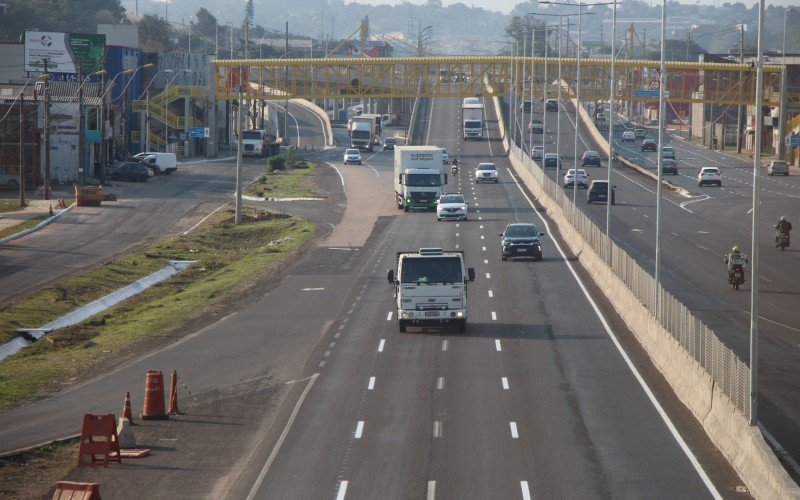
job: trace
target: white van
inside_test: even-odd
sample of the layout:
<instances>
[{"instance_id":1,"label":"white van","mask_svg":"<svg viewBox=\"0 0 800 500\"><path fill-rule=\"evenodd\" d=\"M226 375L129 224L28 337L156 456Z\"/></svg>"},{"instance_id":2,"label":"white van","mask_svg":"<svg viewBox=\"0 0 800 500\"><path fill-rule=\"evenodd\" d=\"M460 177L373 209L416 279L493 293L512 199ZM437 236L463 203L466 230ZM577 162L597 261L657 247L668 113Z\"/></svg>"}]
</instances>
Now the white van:
<instances>
[{"instance_id":1,"label":"white van","mask_svg":"<svg viewBox=\"0 0 800 500\"><path fill-rule=\"evenodd\" d=\"M164 173L168 175L177 170L177 162L175 153L153 152L145 152L135 155L135 157L144 161L149 165L155 165L159 168L153 169L159 173Z\"/></svg>"}]
</instances>

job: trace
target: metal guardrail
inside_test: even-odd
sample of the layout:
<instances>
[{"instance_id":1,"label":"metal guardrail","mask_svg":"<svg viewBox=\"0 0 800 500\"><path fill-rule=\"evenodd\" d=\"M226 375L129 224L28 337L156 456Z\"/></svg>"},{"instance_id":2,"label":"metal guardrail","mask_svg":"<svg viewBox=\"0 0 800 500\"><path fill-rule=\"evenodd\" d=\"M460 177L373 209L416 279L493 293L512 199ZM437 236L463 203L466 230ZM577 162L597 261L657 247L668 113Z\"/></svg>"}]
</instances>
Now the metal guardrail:
<instances>
[{"instance_id":1,"label":"metal guardrail","mask_svg":"<svg viewBox=\"0 0 800 500\"><path fill-rule=\"evenodd\" d=\"M674 296L660 286L658 320L662 326L703 368L714 380L735 406L749 419L749 367L729 348L723 344L719 337ZM545 175L543 170L517 146L512 144L510 154L515 155L538 181L547 195L557 203L568 219L574 213L573 225L597 255L602 257L606 255L607 241L605 232L580 210L573 211L574 206L571 197L551 179ZM613 272L651 313L655 310L655 279L621 248L612 241L610 259L605 259Z\"/></svg>"}]
</instances>

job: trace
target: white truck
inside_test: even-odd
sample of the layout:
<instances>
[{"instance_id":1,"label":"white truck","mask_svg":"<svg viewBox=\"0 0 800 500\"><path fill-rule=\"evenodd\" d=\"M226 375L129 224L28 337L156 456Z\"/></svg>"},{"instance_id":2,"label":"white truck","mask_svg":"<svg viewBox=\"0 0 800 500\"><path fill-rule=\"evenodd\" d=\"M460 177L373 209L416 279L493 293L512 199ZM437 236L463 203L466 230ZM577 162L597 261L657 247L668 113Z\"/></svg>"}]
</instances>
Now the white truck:
<instances>
[{"instance_id":1,"label":"white truck","mask_svg":"<svg viewBox=\"0 0 800 500\"><path fill-rule=\"evenodd\" d=\"M253 129L251 130L244 130L242 133L242 143L243 147L242 154L244 156L265 156L270 142L270 138L265 130Z\"/></svg>"},{"instance_id":2,"label":"white truck","mask_svg":"<svg viewBox=\"0 0 800 500\"><path fill-rule=\"evenodd\" d=\"M483 130L484 106L480 102L476 103L469 103L465 102L462 106L463 134L463 140L476 139L481 140L483 137Z\"/></svg>"},{"instance_id":3,"label":"white truck","mask_svg":"<svg viewBox=\"0 0 800 500\"><path fill-rule=\"evenodd\" d=\"M443 161L442 148L434 146L396 146L394 154L394 184L398 209L402 209L407 212L413 209L420 209L435 210L437 201L442 191L442 185L447 183L447 175L441 172Z\"/></svg>"},{"instance_id":4,"label":"white truck","mask_svg":"<svg viewBox=\"0 0 800 500\"><path fill-rule=\"evenodd\" d=\"M372 151L375 137L375 123L373 118L358 116L350 119L349 126L350 144L352 148L357 148L363 151Z\"/></svg>"},{"instance_id":5,"label":"white truck","mask_svg":"<svg viewBox=\"0 0 800 500\"><path fill-rule=\"evenodd\" d=\"M467 284L475 279L474 268L465 268L464 251L445 251L440 248L422 248L417 252L397 252L396 271L391 269L387 273L387 280L394 288L394 295L396 302L399 332L406 332L407 326L446 325L454 326L455 330L462 333L466 331L467 317Z\"/></svg>"}]
</instances>

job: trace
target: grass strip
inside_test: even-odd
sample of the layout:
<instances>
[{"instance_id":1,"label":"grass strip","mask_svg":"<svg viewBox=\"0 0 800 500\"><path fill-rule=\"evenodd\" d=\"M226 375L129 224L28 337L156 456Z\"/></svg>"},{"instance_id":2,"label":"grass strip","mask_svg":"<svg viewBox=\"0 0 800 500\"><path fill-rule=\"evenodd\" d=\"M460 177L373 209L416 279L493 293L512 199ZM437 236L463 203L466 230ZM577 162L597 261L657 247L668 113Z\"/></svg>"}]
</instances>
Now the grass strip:
<instances>
[{"instance_id":1,"label":"grass strip","mask_svg":"<svg viewBox=\"0 0 800 500\"><path fill-rule=\"evenodd\" d=\"M0 239L21 232L30 228L34 227L49 217L46 213L42 215L36 216L4 229L0 231Z\"/></svg>"},{"instance_id":2,"label":"grass strip","mask_svg":"<svg viewBox=\"0 0 800 500\"><path fill-rule=\"evenodd\" d=\"M0 202L0 213L14 212L17 211L25 209L19 206L19 199L2 199Z\"/></svg>"},{"instance_id":3,"label":"grass strip","mask_svg":"<svg viewBox=\"0 0 800 500\"><path fill-rule=\"evenodd\" d=\"M0 312L0 326L7 341L16 326L39 326L103 295L163 267L168 259L198 261L195 265L78 325L56 331L0 363L0 409L6 408L26 397L55 390L60 381L69 380L88 367L127 352L130 346L150 336L164 334L183 322L211 312L232 293L239 293L269 270L276 269L316 231L313 223L282 216L250 210L243 217L244 224L234 225L232 209L216 213L189 235L161 238L144 250L90 269L79 275L62 278Z\"/></svg>"},{"instance_id":4,"label":"grass strip","mask_svg":"<svg viewBox=\"0 0 800 500\"><path fill-rule=\"evenodd\" d=\"M252 184L243 191L246 195L263 198L310 198L324 196L304 186L304 181L317 165L313 162L306 162L299 159L288 164L284 170L272 170L266 166L266 173L260 177Z\"/></svg>"}]
</instances>

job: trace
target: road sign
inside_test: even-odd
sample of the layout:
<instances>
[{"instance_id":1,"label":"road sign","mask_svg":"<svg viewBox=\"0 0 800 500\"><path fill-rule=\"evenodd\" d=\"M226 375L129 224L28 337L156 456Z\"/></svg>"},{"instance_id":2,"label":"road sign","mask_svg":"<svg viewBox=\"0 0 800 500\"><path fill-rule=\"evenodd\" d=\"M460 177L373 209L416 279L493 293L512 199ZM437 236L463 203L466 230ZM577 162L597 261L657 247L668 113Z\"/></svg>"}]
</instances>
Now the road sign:
<instances>
[{"instance_id":1,"label":"road sign","mask_svg":"<svg viewBox=\"0 0 800 500\"><path fill-rule=\"evenodd\" d=\"M654 90L658 90L660 86L660 84L658 80L652 80L650 83L650 89Z\"/></svg>"},{"instance_id":2,"label":"road sign","mask_svg":"<svg viewBox=\"0 0 800 500\"><path fill-rule=\"evenodd\" d=\"M792 134L790 138L790 146L793 147L800 147L800 135L798 134Z\"/></svg>"},{"instance_id":3,"label":"road sign","mask_svg":"<svg viewBox=\"0 0 800 500\"><path fill-rule=\"evenodd\" d=\"M657 90L634 90L633 93L635 97L658 97L659 95L659 91Z\"/></svg>"},{"instance_id":4,"label":"road sign","mask_svg":"<svg viewBox=\"0 0 800 500\"><path fill-rule=\"evenodd\" d=\"M193 138L205 138L209 137L209 128L205 127L190 127L190 136Z\"/></svg>"}]
</instances>

